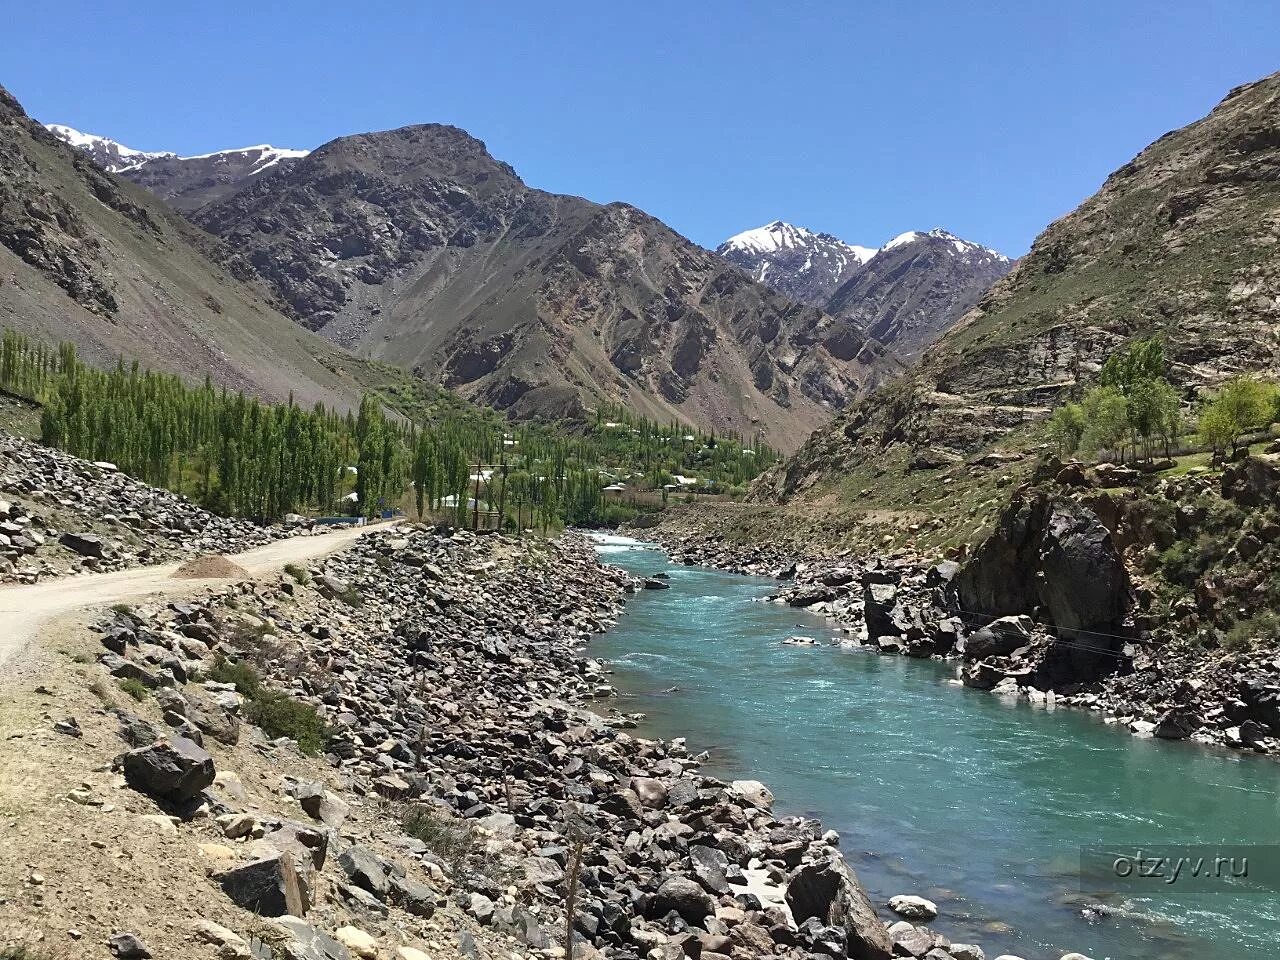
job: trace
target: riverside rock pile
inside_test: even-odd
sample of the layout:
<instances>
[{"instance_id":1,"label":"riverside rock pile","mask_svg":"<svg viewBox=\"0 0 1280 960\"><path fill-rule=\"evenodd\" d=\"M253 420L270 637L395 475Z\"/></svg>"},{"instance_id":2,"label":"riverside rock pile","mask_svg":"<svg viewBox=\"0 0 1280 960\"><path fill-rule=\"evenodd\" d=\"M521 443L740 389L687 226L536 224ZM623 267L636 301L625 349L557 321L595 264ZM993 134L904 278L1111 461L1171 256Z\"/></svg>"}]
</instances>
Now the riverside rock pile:
<instances>
[{"instance_id":1,"label":"riverside rock pile","mask_svg":"<svg viewBox=\"0 0 1280 960\"><path fill-rule=\"evenodd\" d=\"M770 792L756 781L725 782L705 775L681 742L640 739L628 733L636 718L587 709L611 695L604 666L580 655L580 645L615 620L624 592L640 589L632 576L601 565L586 542L568 538L552 545L415 527L365 536L353 548L272 583L242 585L201 600L137 611L104 625L105 665L114 673L143 669L159 689L186 683L182 696L202 707L165 713L179 737L211 736L237 713L233 690L196 680L219 657L248 662L321 714L330 732L323 748L353 797L400 805L434 826L392 839L404 855L394 862L344 841L325 819L341 811L344 798L306 786L313 825L265 824L261 861L216 878L226 896L262 914L285 910L281 857L291 854L306 897L316 903L326 885L314 882L317 841L341 872L335 894L363 931L390 936L386 911L423 911L443 900L532 956L558 956L567 889L578 842L582 847L574 924L578 955L661 960L823 956L883 960L891 956L973 957L973 949L907 920L886 928L840 855L837 836L813 820L774 817ZM197 754L171 740L131 764L148 776L160 770L153 794L172 804L172 783L197 785L207 776ZM244 814L215 785L186 802L211 804L221 817ZM442 844L440 837L462 835L467 843Z\"/></svg>"},{"instance_id":2,"label":"riverside rock pile","mask_svg":"<svg viewBox=\"0 0 1280 960\"><path fill-rule=\"evenodd\" d=\"M913 553L861 559L848 549L797 561L768 546L731 544L713 533L666 539L662 530L648 531L677 560L788 581L770 600L832 617L850 642L868 646L881 653L956 661L958 677L966 686L1053 705L1081 707L1101 713L1138 736L1180 739L1280 755L1280 658L1265 650L1207 655L1204 650L1168 642L1167 631L1136 630L1127 611L1142 609L1150 594L1131 587L1107 530L1091 511L1074 502L1016 493L992 535L969 559L931 564Z\"/></svg>"},{"instance_id":3,"label":"riverside rock pile","mask_svg":"<svg viewBox=\"0 0 1280 960\"><path fill-rule=\"evenodd\" d=\"M92 463L12 436L0 434L0 582L32 582L41 577L71 574L84 571L102 572L208 554L243 551L290 535L285 527L263 527L244 520L220 517L203 510L184 497L135 481L107 463Z\"/></svg>"}]
</instances>

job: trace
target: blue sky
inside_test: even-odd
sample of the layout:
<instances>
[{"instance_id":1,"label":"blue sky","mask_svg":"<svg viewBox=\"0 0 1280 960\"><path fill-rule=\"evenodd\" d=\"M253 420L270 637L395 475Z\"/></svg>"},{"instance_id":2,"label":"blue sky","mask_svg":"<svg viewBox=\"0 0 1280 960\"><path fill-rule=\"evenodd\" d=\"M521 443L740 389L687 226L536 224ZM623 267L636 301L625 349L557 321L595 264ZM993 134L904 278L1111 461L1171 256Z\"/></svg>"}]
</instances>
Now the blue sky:
<instances>
[{"instance_id":1,"label":"blue sky","mask_svg":"<svg viewBox=\"0 0 1280 960\"><path fill-rule=\"evenodd\" d=\"M429 121L454 122L482 139L535 187L639 205L705 246L777 217L873 246L902 231L942 226L1016 256L1048 222L1068 211L1149 141L1206 113L1231 87L1280 69L1280 4L1223 0L954 2L646 1L642 3L370 2L115 4L47 1L9 5L0 39L0 79L36 118L114 137L133 147L191 154L254 143L312 147L341 134Z\"/></svg>"}]
</instances>

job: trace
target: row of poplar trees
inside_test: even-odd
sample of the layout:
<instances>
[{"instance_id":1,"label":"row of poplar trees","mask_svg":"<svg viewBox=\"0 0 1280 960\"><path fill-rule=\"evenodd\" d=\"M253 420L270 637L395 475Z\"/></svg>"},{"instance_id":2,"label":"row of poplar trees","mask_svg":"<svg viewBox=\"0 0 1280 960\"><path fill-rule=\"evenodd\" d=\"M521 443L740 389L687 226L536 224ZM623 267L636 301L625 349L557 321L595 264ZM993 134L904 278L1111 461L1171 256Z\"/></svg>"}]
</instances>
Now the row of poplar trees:
<instances>
[{"instance_id":1,"label":"row of poplar trees","mask_svg":"<svg viewBox=\"0 0 1280 960\"><path fill-rule=\"evenodd\" d=\"M41 404L41 442L89 460L109 461L133 477L186 494L215 512L266 521L291 513L328 513L353 504L368 517L401 504L410 490L419 515L445 513L470 526L484 510L486 523L513 527L593 523L602 507L598 470L562 456L534 465L522 461L513 471L503 431L470 417L423 425L388 418L377 396L365 395L357 413L339 413L320 404L306 410L293 402L274 405L211 385L190 386L179 377L120 364L107 372L80 362L71 343L53 349L8 330L0 341L0 389Z\"/></svg>"}]
</instances>

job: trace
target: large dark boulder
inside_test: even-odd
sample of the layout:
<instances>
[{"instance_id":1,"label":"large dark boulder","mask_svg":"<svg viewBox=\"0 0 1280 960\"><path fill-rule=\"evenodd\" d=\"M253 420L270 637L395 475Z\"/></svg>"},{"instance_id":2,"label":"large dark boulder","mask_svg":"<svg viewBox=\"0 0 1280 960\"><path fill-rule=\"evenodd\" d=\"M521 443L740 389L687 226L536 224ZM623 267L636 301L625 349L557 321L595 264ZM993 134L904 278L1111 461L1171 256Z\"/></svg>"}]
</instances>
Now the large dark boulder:
<instances>
[{"instance_id":1,"label":"large dark boulder","mask_svg":"<svg viewBox=\"0 0 1280 960\"><path fill-rule=\"evenodd\" d=\"M158 799L172 803L183 803L193 799L214 782L215 772L213 757L187 738L173 736L125 754L123 761L123 770L126 780L134 789Z\"/></svg>"},{"instance_id":2,"label":"large dark boulder","mask_svg":"<svg viewBox=\"0 0 1280 960\"><path fill-rule=\"evenodd\" d=\"M827 926L843 927L846 932L846 952L850 960L889 960L893 955L893 943L884 924L877 916L868 895L849 866L839 858L801 865L789 875L786 896L787 902L797 923L802 924L810 918L816 918Z\"/></svg>"},{"instance_id":3,"label":"large dark boulder","mask_svg":"<svg viewBox=\"0 0 1280 960\"><path fill-rule=\"evenodd\" d=\"M689 924L701 926L705 921L707 916L715 912L715 901L697 882L687 877L679 876L670 876L660 884L651 902L649 912L650 918L660 918L673 911Z\"/></svg>"},{"instance_id":4,"label":"large dark boulder","mask_svg":"<svg viewBox=\"0 0 1280 960\"><path fill-rule=\"evenodd\" d=\"M312 903L312 870L309 860L300 860L289 853L278 853L214 874L213 878L236 905L262 916L278 917L291 914L286 889L289 883L296 882L296 891L304 908Z\"/></svg>"},{"instance_id":5,"label":"large dark boulder","mask_svg":"<svg viewBox=\"0 0 1280 960\"><path fill-rule=\"evenodd\" d=\"M1122 666L1127 620L1134 601L1130 578L1109 532L1094 513L1078 503L1033 493L1015 497L1000 517L992 534L981 544L953 581L951 596L966 622L1024 614L1036 614L1057 636L1037 671L1037 686L1055 686L1096 677Z\"/></svg>"},{"instance_id":6,"label":"large dark boulder","mask_svg":"<svg viewBox=\"0 0 1280 960\"><path fill-rule=\"evenodd\" d=\"M1221 480L1221 493L1223 498L1232 500L1244 506L1257 507L1273 504L1280 505L1280 456L1271 455L1249 456L1239 463L1230 465L1224 469Z\"/></svg>"}]
</instances>

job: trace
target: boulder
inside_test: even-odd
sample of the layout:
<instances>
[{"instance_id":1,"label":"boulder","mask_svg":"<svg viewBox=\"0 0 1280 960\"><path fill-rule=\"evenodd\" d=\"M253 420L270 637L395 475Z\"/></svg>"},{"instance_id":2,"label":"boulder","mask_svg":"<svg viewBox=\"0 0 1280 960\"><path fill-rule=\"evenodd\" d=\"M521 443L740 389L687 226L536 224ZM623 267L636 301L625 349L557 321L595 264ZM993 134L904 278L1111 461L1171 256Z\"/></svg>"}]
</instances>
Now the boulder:
<instances>
[{"instance_id":1,"label":"boulder","mask_svg":"<svg viewBox=\"0 0 1280 960\"><path fill-rule=\"evenodd\" d=\"M272 856L266 857L213 874L212 878L237 906L263 916L280 917L291 914L286 891L290 867L297 880L297 889L304 909L310 905L312 868L309 860L305 862L288 853L277 853ZM285 858L291 861L286 865Z\"/></svg>"},{"instance_id":2,"label":"boulder","mask_svg":"<svg viewBox=\"0 0 1280 960\"><path fill-rule=\"evenodd\" d=\"M278 917L274 922L290 939L281 947L286 960L351 960L351 954L345 946L326 933L298 918L289 916Z\"/></svg>"},{"instance_id":3,"label":"boulder","mask_svg":"<svg viewBox=\"0 0 1280 960\"><path fill-rule=\"evenodd\" d=\"M153 956L146 945L137 935L130 933L116 933L108 939L108 948L112 955L119 960L146 960Z\"/></svg>"},{"instance_id":4,"label":"boulder","mask_svg":"<svg viewBox=\"0 0 1280 960\"><path fill-rule=\"evenodd\" d=\"M799 866L789 875L786 896L786 901L797 924L814 917L825 925L843 927L845 931L847 956L853 960L888 960L893 956L894 946L887 929L877 916L868 896L850 867L842 859L834 858Z\"/></svg>"},{"instance_id":5,"label":"boulder","mask_svg":"<svg viewBox=\"0 0 1280 960\"><path fill-rule=\"evenodd\" d=\"M897 634L891 615L897 601L897 588L894 576L881 571L867 573L863 580L863 607L868 637Z\"/></svg>"},{"instance_id":6,"label":"boulder","mask_svg":"<svg viewBox=\"0 0 1280 960\"><path fill-rule=\"evenodd\" d=\"M661 918L673 911L691 925L701 925L708 915L714 914L715 904L711 896L696 882L688 877L678 876L670 876L661 883L653 897L647 912L648 917L652 919Z\"/></svg>"},{"instance_id":7,"label":"boulder","mask_svg":"<svg viewBox=\"0 0 1280 960\"><path fill-rule=\"evenodd\" d=\"M994 656L1006 656L1031 642L1032 620L1026 616L1006 616L998 619L977 631L962 641L962 653L965 660L979 660Z\"/></svg>"},{"instance_id":8,"label":"boulder","mask_svg":"<svg viewBox=\"0 0 1280 960\"><path fill-rule=\"evenodd\" d=\"M1185 707L1175 707L1168 710L1159 717L1152 731L1152 736L1163 739L1180 740L1189 738L1199 726L1199 722L1192 711Z\"/></svg>"},{"instance_id":9,"label":"boulder","mask_svg":"<svg viewBox=\"0 0 1280 960\"><path fill-rule=\"evenodd\" d=\"M731 791L749 805L761 810L768 810L773 806L774 796L766 785L757 780L734 780L730 785Z\"/></svg>"},{"instance_id":10,"label":"boulder","mask_svg":"<svg viewBox=\"0 0 1280 960\"><path fill-rule=\"evenodd\" d=\"M339 797L318 783L312 782L299 782L294 789L294 794L303 810L311 817L324 823L328 826L336 828L341 826L349 812L349 805Z\"/></svg>"},{"instance_id":11,"label":"boulder","mask_svg":"<svg viewBox=\"0 0 1280 960\"><path fill-rule=\"evenodd\" d=\"M396 868L366 847L355 845L344 851L338 857L338 863L352 883L372 894L380 900L387 900L391 890L391 878Z\"/></svg>"},{"instance_id":12,"label":"boulder","mask_svg":"<svg viewBox=\"0 0 1280 960\"><path fill-rule=\"evenodd\" d=\"M110 549L106 541L96 535L90 534L73 533L68 531L62 534L59 538L60 543L80 555L97 559L101 559L109 554Z\"/></svg>"},{"instance_id":13,"label":"boulder","mask_svg":"<svg viewBox=\"0 0 1280 960\"><path fill-rule=\"evenodd\" d=\"M963 617L1003 617L1040 611L1063 643L1051 645L1037 673L1037 685L1048 687L1095 678L1122 666L1126 619L1135 602L1128 574L1109 532L1093 512L1076 503L1037 493L1016 496L999 518L992 534L981 544L953 581L952 597Z\"/></svg>"},{"instance_id":14,"label":"boulder","mask_svg":"<svg viewBox=\"0 0 1280 960\"><path fill-rule=\"evenodd\" d=\"M178 736L171 737L131 751L124 755L123 766L124 776L131 787L157 799L172 803L183 803L193 799L214 782L215 774L214 761L210 754L188 739Z\"/></svg>"},{"instance_id":15,"label":"boulder","mask_svg":"<svg viewBox=\"0 0 1280 960\"><path fill-rule=\"evenodd\" d=\"M909 921L926 923L936 918L939 912L937 906L930 900L915 895L899 895L889 899L887 906L897 915Z\"/></svg>"},{"instance_id":16,"label":"boulder","mask_svg":"<svg viewBox=\"0 0 1280 960\"><path fill-rule=\"evenodd\" d=\"M1280 456L1272 455L1251 456L1224 469L1221 480L1221 496L1246 507L1260 507L1269 504L1280 504Z\"/></svg>"}]
</instances>

